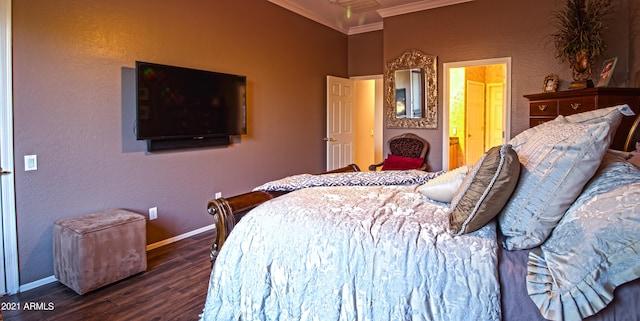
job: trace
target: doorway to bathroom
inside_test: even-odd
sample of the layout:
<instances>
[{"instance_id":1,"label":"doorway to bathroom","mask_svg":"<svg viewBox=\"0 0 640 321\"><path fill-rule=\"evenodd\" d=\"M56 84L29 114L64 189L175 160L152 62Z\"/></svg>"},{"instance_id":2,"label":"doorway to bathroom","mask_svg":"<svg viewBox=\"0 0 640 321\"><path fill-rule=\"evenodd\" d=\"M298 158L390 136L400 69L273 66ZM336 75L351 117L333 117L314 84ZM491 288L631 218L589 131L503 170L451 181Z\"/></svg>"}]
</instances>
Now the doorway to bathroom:
<instances>
[{"instance_id":1,"label":"doorway to bathroom","mask_svg":"<svg viewBox=\"0 0 640 321\"><path fill-rule=\"evenodd\" d=\"M492 147L503 144L509 140L510 127L511 93L511 58L501 58L449 63L443 63L443 70L444 95L443 104L443 143L445 147L443 154L443 169L452 169L465 165L472 165L479 160L486 151Z\"/></svg>"}]
</instances>

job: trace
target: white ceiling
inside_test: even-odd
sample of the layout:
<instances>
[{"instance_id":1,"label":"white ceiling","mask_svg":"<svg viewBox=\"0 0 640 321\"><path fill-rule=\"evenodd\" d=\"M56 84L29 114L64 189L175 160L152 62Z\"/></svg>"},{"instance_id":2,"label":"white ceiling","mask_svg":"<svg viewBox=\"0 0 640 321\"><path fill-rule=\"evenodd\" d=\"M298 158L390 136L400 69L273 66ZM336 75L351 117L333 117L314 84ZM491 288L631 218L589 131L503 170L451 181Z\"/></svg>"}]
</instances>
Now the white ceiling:
<instances>
[{"instance_id":1,"label":"white ceiling","mask_svg":"<svg viewBox=\"0 0 640 321\"><path fill-rule=\"evenodd\" d=\"M474 0L267 0L273 3L303 16L349 35L383 29L383 18L419 11L472 1Z\"/></svg>"}]
</instances>

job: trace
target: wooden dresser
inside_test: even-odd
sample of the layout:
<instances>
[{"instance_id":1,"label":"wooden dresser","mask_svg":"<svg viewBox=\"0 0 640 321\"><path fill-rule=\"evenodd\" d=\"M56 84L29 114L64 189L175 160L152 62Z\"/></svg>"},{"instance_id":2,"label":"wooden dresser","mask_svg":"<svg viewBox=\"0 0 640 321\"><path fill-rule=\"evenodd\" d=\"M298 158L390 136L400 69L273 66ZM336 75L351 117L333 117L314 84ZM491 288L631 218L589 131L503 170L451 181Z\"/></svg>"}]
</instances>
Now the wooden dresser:
<instances>
[{"instance_id":1,"label":"wooden dresser","mask_svg":"<svg viewBox=\"0 0 640 321\"><path fill-rule=\"evenodd\" d=\"M640 114L640 88L619 88L600 87L594 88L579 89L546 93L523 95L530 100L529 117L531 127L553 119L559 115L569 115L586 111L613 106L621 104L628 104L637 115ZM619 127L610 148L622 150L628 133L633 123L635 117L624 117Z\"/></svg>"}]
</instances>

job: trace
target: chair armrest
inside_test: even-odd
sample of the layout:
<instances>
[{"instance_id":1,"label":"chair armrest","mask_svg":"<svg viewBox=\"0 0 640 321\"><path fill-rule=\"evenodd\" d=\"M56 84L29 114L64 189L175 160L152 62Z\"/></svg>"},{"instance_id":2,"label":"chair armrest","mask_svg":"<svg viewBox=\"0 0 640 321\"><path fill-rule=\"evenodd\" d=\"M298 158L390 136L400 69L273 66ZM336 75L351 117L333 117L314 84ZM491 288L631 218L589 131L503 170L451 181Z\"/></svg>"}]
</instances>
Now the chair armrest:
<instances>
[{"instance_id":1,"label":"chair armrest","mask_svg":"<svg viewBox=\"0 0 640 321\"><path fill-rule=\"evenodd\" d=\"M380 167L384 165L384 161L381 162L369 165L368 169L371 171L376 171L378 166L379 167Z\"/></svg>"},{"instance_id":2,"label":"chair armrest","mask_svg":"<svg viewBox=\"0 0 640 321\"><path fill-rule=\"evenodd\" d=\"M350 165L330 171L322 173L323 174L339 173L352 172L360 172L360 169L358 165L356 164L348 164Z\"/></svg>"}]
</instances>

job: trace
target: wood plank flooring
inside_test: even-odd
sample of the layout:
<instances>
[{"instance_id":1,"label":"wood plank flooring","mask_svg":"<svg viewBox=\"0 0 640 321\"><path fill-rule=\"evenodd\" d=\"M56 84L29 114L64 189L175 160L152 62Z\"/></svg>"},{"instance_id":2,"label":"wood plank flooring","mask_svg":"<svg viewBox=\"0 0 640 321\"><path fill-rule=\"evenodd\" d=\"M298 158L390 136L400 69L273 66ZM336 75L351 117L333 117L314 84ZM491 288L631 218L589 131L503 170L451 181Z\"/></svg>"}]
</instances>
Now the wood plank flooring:
<instances>
[{"instance_id":1,"label":"wood plank flooring","mask_svg":"<svg viewBox=\"0 0 640 321\"><path fill-rule=\"evenodd\" d=\"M80 320L118 321L125 320L198 320L205 301L210 271L209 248L215 237L215 231L208 231L147 252L148 267L146 271L81 296L65 286L57 282L14 295L1 297L0 304L9 302L20 303L21 307L35 303L36 311L3 311L0 320L9 321L36 320L67 320L71 321Z\"/></svg>"}]
</instances>

